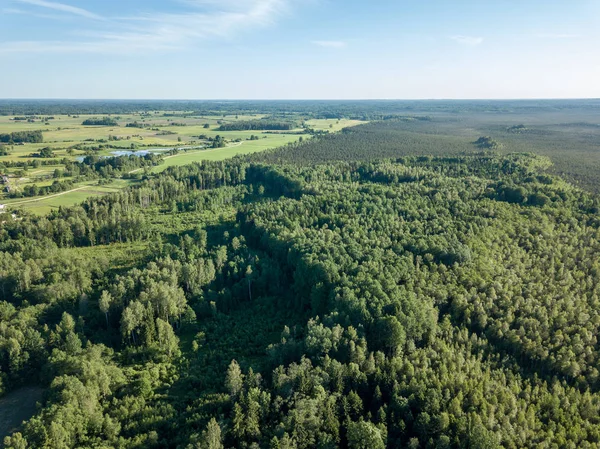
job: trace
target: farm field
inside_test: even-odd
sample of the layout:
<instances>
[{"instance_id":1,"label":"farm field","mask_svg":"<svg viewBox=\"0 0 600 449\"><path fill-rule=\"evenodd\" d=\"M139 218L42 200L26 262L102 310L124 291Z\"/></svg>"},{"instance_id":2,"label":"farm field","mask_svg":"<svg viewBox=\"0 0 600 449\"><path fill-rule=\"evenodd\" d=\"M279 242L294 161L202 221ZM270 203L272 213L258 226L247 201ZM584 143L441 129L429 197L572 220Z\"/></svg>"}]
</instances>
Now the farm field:
<instances>
[{"instance_id":1,"label":"farm field","mask_svg":"<svg viewBox=\"0 0 600 449\"><path fill-rule=\"evenodd\" d=\"M306 123L312 128L316 130L326 131L330 130L334 132L342 131L341 130L346 127L350 127L365 123L364 121L356 120L332 119L323 119L319 120L308 120Z\"/></svg>"},{"instance_id":2,"label":"farm field","mask_svg":"<svg viewBox=\"0 0 600 449\"><path fill-rule=\"evenodd\" d=\"M94 196L100 196L117 192L122 189L135 183L135 181L127 180L115 180L109 185L100 186L95 183L84 183L77 185L71 190L50 195L30 198L8 199L4 201L5 206L11 209L16 208L34 213L40 215L44 215L58 208L72 206L80 203L89 197Z\"/></svg>"},{"instance_id":3,"label":"farm field","mask_svg":"<svg viewBox=\"0 0 600 449\"><path fill-rule=\"evenodd\" d=\"M67 116L56 116L50 121L36 120L32 123L17 121L11 116L0 116L0 134L27 131L42 131L45 140L40 143L27 143L23 145L7 145L10 149L10 155L0 156L0 163L4 161L17 161L30 158L43 147L52 147L56 158L81 156L86 154L86 148L96 146L95 154L110 155L114 149L139 149L159 147L174 147L199 144L203 140L219 135L229 140L245 139L253 135L264 135L264 131L218 131L220 125L260 119L263 115L228 117L202 117L169 119L155 118L142 115L127 115L113 117L121 126L82 126L83 121L90 117L81 115L76 118ZM306 125L316 130L336 132L345 127L358 125L366 122L355 120L322 120L306 120ZM281 133L285 135L301 134L302 127ZM126 124L139 123L147 128L126 128ZM67 148L72 148L72 152L67 152ZM72 147L80 145L81 149ZM204 139L200 139L201 134Z\"/></svg>"},{"instance_id":4,"label":"farm field","mask_svg":"<svg viewBox=\"0 0 600 449\"><path fill-rule=\"evenodd\" d=\"M238 118L207 117L187 118L157 118L144 114L131 114L111 116L120 126L83 126L83 122L88 119L97 119L102 117L81 115L75 116L56 116L50 121L37 118L31 123L22 120L16 121L11 116L0 116L0 134L16 132L41 130L44 136L43 143L27 143L23 145L11 145L10 155L0 157L0 161L16 161L29 158L43 147L52 147L56 157L74 157L86 154L86 146L109 147L96 149L95 153L101 155L110 155L110 150L121 149L138 149L154 147L166 147L183 146L197 143L199 134L203 133L210 137L219 134L213 130L222 124L249 119L257 119L262 116L238 116ZM147 128L126 127L126 125L137 123ZM233 139L243 137L239 132L228 137ZM67 152L68 148L74 148L72 155ZM81 145L82 149L72 147ZM203 128L206 124L210 128Z\"/></svg>"},{"instance_id":5,"label":"farm field","mask_svg":"<svg viewBox=\"0 0 600 449\"><path fill-rule=\"evenodd\" d=\"M289 129L273 131L257 129L249 130L243 129L221 130L222 125L240 129L244 123L270 123L265 114L194 114L189 111L145 111L137 113L96 115L0 116L0 136L41 131L44 141L0 143L0 173L6 176L3 197L0 203L42 215L57 207L76 204L89 196L100 195L115 191L128 183L113 183L107 188L99 188L96 182L88 182L90 175L82 177L79 169L72 168L89 156L100 158L119 156L152 154L165 160L152 162L149 172L159 173L172 166L183 165L202 160L220 160L279 147L312 136L308 130L318 133L338 132L345 127L354 126L366 122L346 119L317 119L305 120L300 116L280 120L292 124ZM131 167L116 175L117 179L127 174L143 174L144 168ZM95 124L103 121L104 125L83 125L91 120ZM175 147L180 151L176 154L166 154ZM56 187L57 182L72 184ZM101 175L114 178L116 173Z\"/></svg>"}]
</instances>

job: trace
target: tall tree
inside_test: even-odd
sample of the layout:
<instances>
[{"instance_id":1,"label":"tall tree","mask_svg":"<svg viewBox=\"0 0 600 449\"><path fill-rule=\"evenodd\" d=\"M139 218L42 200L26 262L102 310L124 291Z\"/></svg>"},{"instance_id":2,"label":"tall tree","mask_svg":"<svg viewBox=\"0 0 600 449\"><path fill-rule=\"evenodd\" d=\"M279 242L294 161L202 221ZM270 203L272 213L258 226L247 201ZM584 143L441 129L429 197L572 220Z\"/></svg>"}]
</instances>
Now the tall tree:
<instances>
[{"instance_id":1,"label":"tall tree","mask_svg":"<svg viewBox=\"0 0 600 449\"><path fill-rule=\"evenodd\" d=\"M229 366L227 371L225 385L227 389L232 397L237 397L243 386L243 375L240 366L236 360L232 360Z\"/></svg>"},{"instance_id":2,"label":"tall tree","mask_svg":"<svg viewBox=\"0 0 600 449\"><path fill-rule=\"evenodd\" d=\"M101 295L100 299L99 300L99 307L101 311L105 314L107 329L109 328L109 312L113 299L111 295L108 291L104 290Z\"/></svg>"}]
</instances>

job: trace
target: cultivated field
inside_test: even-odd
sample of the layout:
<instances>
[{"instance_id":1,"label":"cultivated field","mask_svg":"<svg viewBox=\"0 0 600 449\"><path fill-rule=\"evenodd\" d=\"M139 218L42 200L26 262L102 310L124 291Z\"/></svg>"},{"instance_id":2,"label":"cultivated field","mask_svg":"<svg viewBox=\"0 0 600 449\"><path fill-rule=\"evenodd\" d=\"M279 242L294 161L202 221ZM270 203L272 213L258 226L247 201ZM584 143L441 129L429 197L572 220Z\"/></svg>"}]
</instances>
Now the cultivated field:
<instances>
[{"instance_id":1,"label":"cultivated field","mask_svg":"<svg viewBox=\"0 0 600 449\"><path fill-rule=\"evenodd\" d=\"M90 182L78 184L71 190L41 197L12 199L3 200L7 208L12 209L16 208L33 212L37 214L45 214L62 206L72 206L80 203L90 196L95 196L104 195L117 192L123 188L135 183L135 181L127 180L114 180L111 184L100 186L95 183Z\"/></svg>"},{"instance_id":2,"label":"cultivated field","mask_svg":"<svg viewBox=\"0 0 600 449\"><path fill-rule=\"evenodd\" d=\"M160 172L171 166L183 165L202 160L220 160L274 148L312 137L308 130L318 133L339 131L343 128L365 123L357 120L332 119L310 120L294 117L298 127L281 131L253 130L219 131L219 127L239 123L260 121L267 117L263 114L241 115L194 115L186 111L155 111L129 114L95 115L15 116L0 116L0 134L41 131L43 136L43 143L1 143L5 154L0 154L0 173L7 176L0 202L13 209L21 209L43 214L59 207L77 204L87 197L114 192L136 181L115 179L108 185L99 186L97 180L69 175L69 164L80 162L87 156L110 157L121 151L164 154L164 160L149 171L156 173ZM63 191L34 196L20 194L30 186L49 187L57 181L72 183ZM85 120L102 120L106 118L112 122L107 125L84 125ZM213 148L215 139L222 139L223 147ZM142 175L144 170L140 168L127 172ZM168 150L179 148L178 154L166 155Z\"/></svg>"}]
</instances>

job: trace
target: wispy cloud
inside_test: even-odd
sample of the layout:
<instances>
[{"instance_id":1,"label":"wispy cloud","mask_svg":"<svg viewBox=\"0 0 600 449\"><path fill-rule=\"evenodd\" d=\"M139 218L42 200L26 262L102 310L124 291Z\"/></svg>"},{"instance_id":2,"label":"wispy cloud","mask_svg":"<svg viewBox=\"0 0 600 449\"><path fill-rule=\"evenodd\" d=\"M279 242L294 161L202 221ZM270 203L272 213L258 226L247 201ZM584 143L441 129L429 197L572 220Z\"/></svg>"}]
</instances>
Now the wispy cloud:
<instances>
[{"instance_id":1,"label":"wispy cloud","mask_svg":"<svg viewBox=\"0 0 600 449\"><path fill-rule=\"evenodd\" d=\"M65 15L61 13L57 12L45 12L45 9L41 12L34 12L22 9L14 8L3 8L0 12L2 14L20 15L39 18L53 20L62 20L74 17L70 15Z\"/></svg>"},{"instance_id":2,"label":"wispy cloud","mask_svg":"<svg viewBox=\"0 0 600 449\"><path fill-rule=\"evenodd\" d=\"M318 41L312 41L311 43L318 46L326 48L333 48L338 49L343 48L347 46L347 43L343 41L338 41L324 40L326 41L320 40L316 40Z\"/></svg>"},{"instance_id":3,"label":"wispy cloud","mask_svg":"<svg viewBox=\"0 0 600 449\"><path fill-rule=\"evenodd\" d=\"M71 53L75 52L114 53L126 54L136 52L189 47L200 40L214 38L231 38L248 29L267 26L271 24L288 11L293 0L180 0L179 12L169 13L143 13L133 17L105 18L105 24L97 31L89 31L82 29L72 29L71 34L75 37L68 41L15 41L0 43L0 53L17 52L54 52ZM62 11L95 19L102 18L89 11L43 0L17 0L26 3L56 9L60 7Z\"/></svg>"},{"instance_id":4,"label":"wispy cloud","mask_svg":"<svg viewBox=\"0 0 600 449\"><path fill-rule=\"evenodd\" d=\"M454 35L456 36L451 36L450 39L451 39L462 45L471 46L477 46L482 44L484 40L484 38L483 37L479 37L462 35Z\"/></svg>"},{"instance_id":5,"label":"wispy cloud","mask_svg":"<svg viewBox=\"0 0 600 449\"><path fill-rule=\"evenodd\" d=\"M52 2L44 0L16 0L18 2L31 5L72 14L91 19L100 20L104 20L102 17L89 11L82 8L72 6L64 3Z\"/></svg>"},{"instance_id":6,"label":"wispy cloud","mask_svg":"<svg viewBox=\"0 0 600 449\"><path fill-rule=\"evenodd\" d=\"M539 33L534 35L536 38L549 39L573 39L581 37L582 36L577 34L573 34L549 33Z\"/></svg>"}]
</instances>

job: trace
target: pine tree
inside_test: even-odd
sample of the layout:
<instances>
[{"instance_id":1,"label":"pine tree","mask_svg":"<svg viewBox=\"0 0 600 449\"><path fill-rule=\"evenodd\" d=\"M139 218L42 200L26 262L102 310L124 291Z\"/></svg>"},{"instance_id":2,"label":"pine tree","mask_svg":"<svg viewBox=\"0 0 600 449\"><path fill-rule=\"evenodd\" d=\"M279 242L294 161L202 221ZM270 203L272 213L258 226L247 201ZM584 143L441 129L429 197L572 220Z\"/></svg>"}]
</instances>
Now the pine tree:
<instances>
[{"instance_id":1,"label":"pine tree","mask_svg":"<svg viewBox=\"0 0 600 449\"><path fill-rule=\"evenodd\" d=\"M217 421L213 417L209 422L206 428L202 434L202 442L200 447L203 449L223 449L221 429Z\"/></svg>"},{"instance_id":2,"label":"pine tree","mask_svg":"<svg viewBox=\"0 0 600 449\"><path fill-rule=\"evenodd\" d=\"M99 307L101 311L105 314L107 329L109 328L109 321L108 316L110 307L113 301L111 294L107 291L106 290L102 292L99 302Z\"/></svg>"},{"instance_id":3,"label":"pine tree","mask_svg":"<svg viewBox=\"0 0 600 449\"><path fill-rule=\"evenodd\" d=\"M243 386L243 375L239 365L236 360L232 360L228 368L226 378L225 385L227 389L232 397L237 397Z\"/></svg>"}]
</instances>

